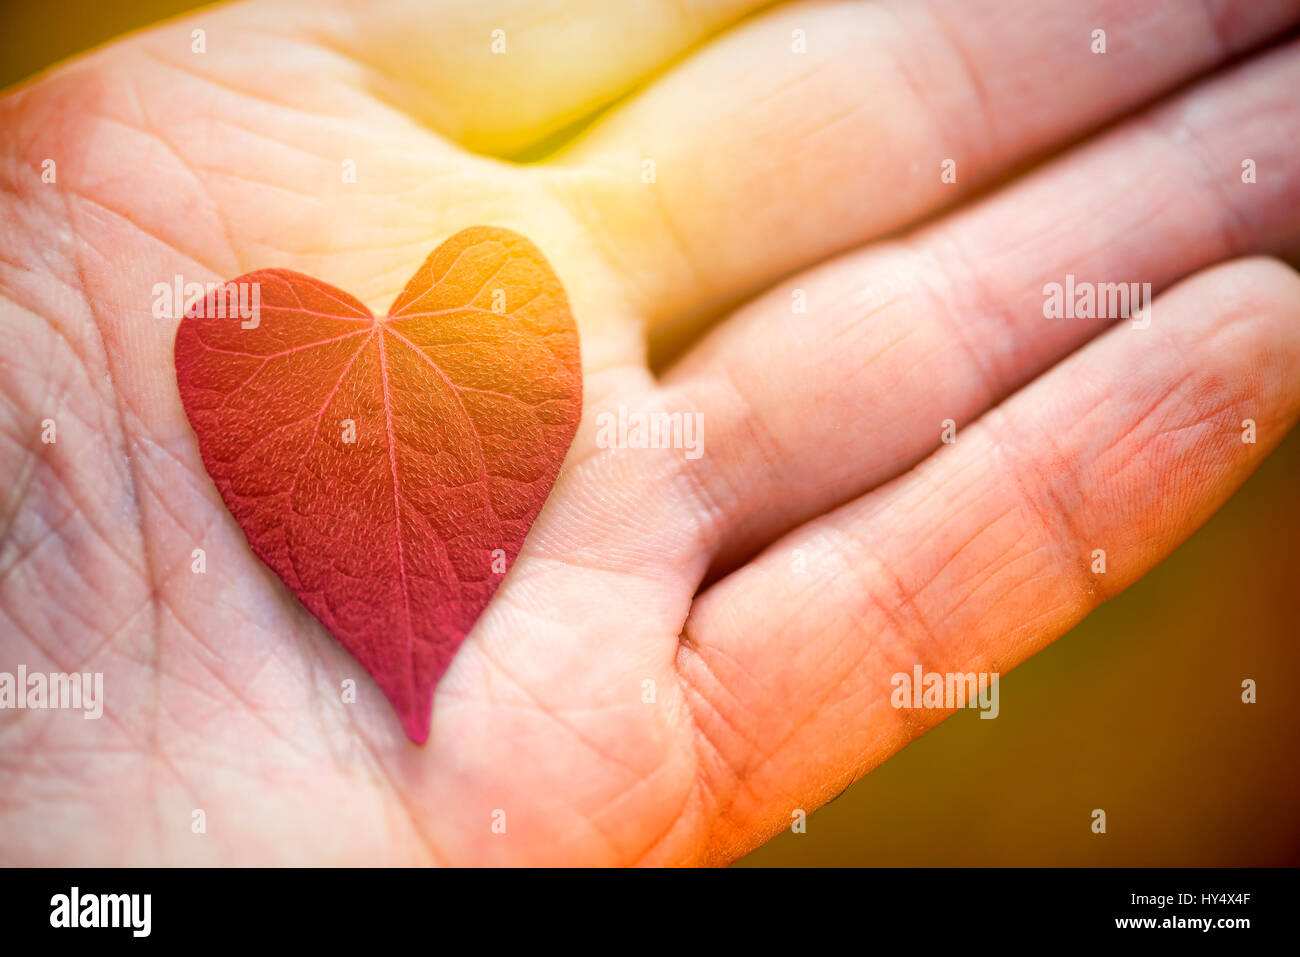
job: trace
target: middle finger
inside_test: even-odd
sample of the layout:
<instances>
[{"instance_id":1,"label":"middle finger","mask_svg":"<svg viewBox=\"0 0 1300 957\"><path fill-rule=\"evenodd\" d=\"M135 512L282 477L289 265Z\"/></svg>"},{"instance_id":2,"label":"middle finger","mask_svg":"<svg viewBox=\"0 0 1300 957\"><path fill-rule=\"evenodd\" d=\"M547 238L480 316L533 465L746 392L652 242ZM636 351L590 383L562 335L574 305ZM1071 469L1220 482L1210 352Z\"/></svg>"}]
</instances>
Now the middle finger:
<instances>
[{"instance_id":1,"label":"middle finger","mask_svg":"<svg viewBox=\"0 0 1300 957\"><path fill-rule=\"evenodd\" d=\"M1115 321L1105 284L1150 283L1151 296L1193 271L1229 257L1278 251L1300 236L1300 114L1289 91L1300 88L1300 41L1244 65L1146 113L976 205L893 243L864 248L796 276L725 321L663 378L674 404L700 411L707 437L692 485L716 522L701 549L717 549L714 566L729 567L790 527L875 486L911 466L941 442L944 419L959 427ZM1063 318L1048 318L1045 286L1097 292L1097 318L1086 318L1081 303ZM1257 182L1243 182L1244 161L1253 162Z\"/></svg>"}]
</instances>

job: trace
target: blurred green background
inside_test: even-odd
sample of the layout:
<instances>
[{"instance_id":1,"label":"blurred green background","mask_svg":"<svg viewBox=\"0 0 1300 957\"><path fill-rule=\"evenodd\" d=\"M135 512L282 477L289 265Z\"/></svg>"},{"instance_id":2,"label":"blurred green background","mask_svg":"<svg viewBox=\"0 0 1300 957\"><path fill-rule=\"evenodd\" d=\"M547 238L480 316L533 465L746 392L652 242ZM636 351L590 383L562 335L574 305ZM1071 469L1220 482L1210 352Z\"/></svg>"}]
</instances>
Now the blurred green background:
<instances>
[{"instance_id":1,"label":"blurred green background","mask_svg":"<svg viewBox=\"0 0 1300 957\"><path fill-rule=\"evenodd\" d=\"M980 721L975 711L960 712L807 819L807 834L785 833L742 861L739 866L788 865L1294 865L1300 862L1300 700L1290 697L1300 682L1300 430L1294 432L1220 513L1159 569L1000 683L1001 714L996 721ZM47 66L127 31L201 5L180 0L136 0L109 4L87 0L0 0L0 86L10 85ZM1258 704L1241 704L1241 681L1249 676L1258 682ZM1092 809L1105 808L1109 833L1095 836L1090 829Z\"/></svg>"}]
</instances>

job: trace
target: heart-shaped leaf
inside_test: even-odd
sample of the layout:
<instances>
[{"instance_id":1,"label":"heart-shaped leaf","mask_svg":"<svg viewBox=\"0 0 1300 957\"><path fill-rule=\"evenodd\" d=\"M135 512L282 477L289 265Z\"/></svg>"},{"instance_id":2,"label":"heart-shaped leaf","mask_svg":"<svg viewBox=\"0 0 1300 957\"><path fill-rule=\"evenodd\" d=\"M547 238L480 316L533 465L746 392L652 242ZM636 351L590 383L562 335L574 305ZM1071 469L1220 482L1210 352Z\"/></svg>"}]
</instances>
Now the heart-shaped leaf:
<instances>
[{"instance_id":1,"label":"heart-shaped leaf","mask_svg":"<svg viewBox=\"0 0 1300 957\"><path fill-rule=\"evenodd\" d=\"M552 488L582 412L579 340L562 285L539 250L525 238L501 228L474 227L449 238L428 258L381 321L352 296L310 277L282 269L256 271L229 282L192 305L176 332L175 361L180 394L206 469L253 550L370 673L395 707L409 738L420 744L428 737L433 689L510 566Z\"/></svg>"}]
</instances>

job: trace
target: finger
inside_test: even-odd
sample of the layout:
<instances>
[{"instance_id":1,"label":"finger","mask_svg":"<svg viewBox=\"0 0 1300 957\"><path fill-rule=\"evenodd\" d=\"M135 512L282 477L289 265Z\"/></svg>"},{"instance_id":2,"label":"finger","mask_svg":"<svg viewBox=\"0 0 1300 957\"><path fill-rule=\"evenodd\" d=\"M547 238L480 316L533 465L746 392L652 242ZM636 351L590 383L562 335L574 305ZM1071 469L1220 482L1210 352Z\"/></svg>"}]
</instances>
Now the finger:
<instances>
[{"instance_id":1,"label":"finger","mask_svg":"<svg viewBox=\"0 0 1300 957\"><path fill-rule=\"evenodd\" d=\"M1300 119L1290 91L1300 86L1300 44L1291 44L1156 108L973 207L895 243L868 247L796 276L724 322L663 379L683 407L697 410L707 429L707 453L694 463L694 499L716 518L699 547L714 554L714 570L726 570L782 532L900 473L939 444L945 419L960 426L1090 338L1116 318L1104 293L1099 318L1046 318L1044 286L1076 277L1081 290L1090 284L1150 284L1153 293L1195 270L1236 255L1275 251L1300 238ZM1254 168L1256 182L1243 182L1243 161Z\"/></svg>"},{"instance_id":2,"label":"finger","mask_svg":"<svg viewBox=\"0 0 1300 957\"><path fill-rule=\"evenodd\" d=\"M891 704L892 676L921 664L923 672L1004 673L1060 636L1102 601L1136 581L1210 516L1300 418L1300 277L1276 260L1238 260L1191 278L1154 301L1150 330L1116 327L958 435L957 442L896 481L796 531L696 600L678 661L713 774L707 790L725 827L714 853L731 853L788 822L791 807L815 807L948 713L898 709Z\"/></svg>"},{"instance_id":3,"label":"finger","mask_svg":"<svg viewBox=\"0 0 1300 957\"><path fill-rule=\"evenodd\" d=\"M659 332L664 339L686 334L699 319L695 303L724 301L839 250L885 233L952 201L1008 165L1114 117L1282 30L1300 15L1296 0L1191 4L1175 0L1135 5L1123 0L1054 0L1018 6L1012 17L998 0L944 3L887 0L872 4L818 3L780 7L739 26L699 52L597 126L560 159L590 172L571 181L588 194L613 260L642 279L646 311L654 322L682 321L684 328ZM1106 30L1106 53L1092 53L1096 29ZM954 161L955 184L942 180L947 160Z\"/></svg>"},{"instance_id":4,"label":"finger","mask_svg":"<svg viewBox=\"0 0 1300 957\"><path fill-rule=\"evenodd\" d=\"M598 110L691 46L757 7L766 0L716 0L688 4L659 0L612 4L601 0L546 0L527 4L465 0L430 5L413 0L389 0L368 4L333 2L323 17L319 1L284 5L295 12L298 30L344 52L365 70L364 80L385 98L451 138L476 151L497 155L512 155Z\"/></svg>"}]
</instances>

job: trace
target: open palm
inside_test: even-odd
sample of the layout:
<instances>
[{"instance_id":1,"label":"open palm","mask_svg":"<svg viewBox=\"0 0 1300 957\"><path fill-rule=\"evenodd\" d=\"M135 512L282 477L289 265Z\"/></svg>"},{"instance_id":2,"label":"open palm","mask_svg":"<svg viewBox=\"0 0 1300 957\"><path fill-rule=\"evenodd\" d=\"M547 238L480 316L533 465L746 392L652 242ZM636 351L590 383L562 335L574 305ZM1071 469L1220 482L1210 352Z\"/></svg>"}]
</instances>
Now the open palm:
<instances>
[{"instance_id":1,"label":"open palm","mask_svg":"<svg viewBox=\"0 0 1300 957\"><path fill-rule=\"evenodd\" d=\"M0 100L1 423L0 670L104 672L104 720L69 712L0 711L0 844L9 863L441 862L687 863L730 861L835 794L945 714L892 708L890 675L913 671L1005 672L1063 633L1099 602L1139 578L1211 514L1300 416L1300 280L1282 262L1234 256L1293 252L1300 237L1299 48L1286 45L1215 74L1224 62L1300 22L1300 3L1155 4L1138 17L1125 2L1051 0L1008 17L989 3L810 3L748 13L760 4L448 3L436 8L385 0L372 4L236 3L126 39L30 83ZM414 747L365 673L251 551L207 476L177 392L171 352L177 321L151 315L155 282L222 280L268 266L300 270L353 293L380 316L434 245L480 222L513 228L539 245L566 286L582 336L585 416L563 471L518 560L437 690L428 745ZM1150 322L1045 318L1043 285L1077 280L1152 283ZM602 448L596 416L621 409L701 415L704 450ZM649 369L650 345L690 348L657 378ZM983 200L944 215L940 210L1002 178ZM1081 140L1029 173L1025 161ZM572 136L569 127L614 102L593 125ZM1095 28L1106 28L1108 52L1090 50Z\"/></svg>"}]
</instances>

